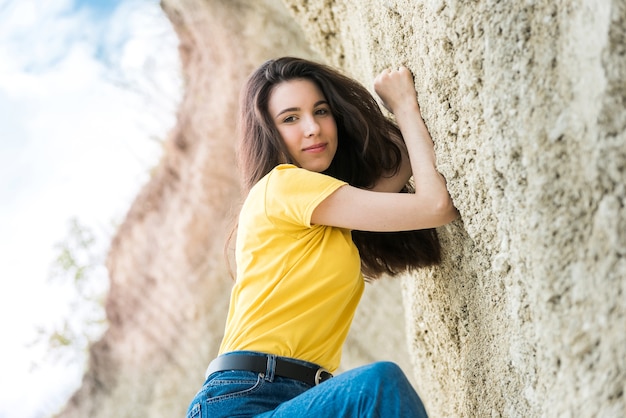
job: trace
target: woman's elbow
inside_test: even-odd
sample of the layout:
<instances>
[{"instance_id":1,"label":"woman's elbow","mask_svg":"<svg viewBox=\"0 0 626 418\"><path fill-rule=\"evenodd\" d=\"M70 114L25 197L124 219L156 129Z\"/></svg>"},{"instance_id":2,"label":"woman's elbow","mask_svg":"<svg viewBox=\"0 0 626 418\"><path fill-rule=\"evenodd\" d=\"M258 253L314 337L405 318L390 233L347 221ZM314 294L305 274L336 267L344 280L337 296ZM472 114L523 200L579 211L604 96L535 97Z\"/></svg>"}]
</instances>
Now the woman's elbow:
<instances>
[{"instance_id":1,"label":"woman's elbow","mask_svg":"<svg viewBox=\"0 0 626 418\"><path fill-rule=\"evenodd\" d=\"M440 224L443 225L447 224L453 221L459 217L459 213L454 204L450 196L447 193L439 199L435 205L435 209L436 217L440 220Z\"/></svg>"}]
</instances>

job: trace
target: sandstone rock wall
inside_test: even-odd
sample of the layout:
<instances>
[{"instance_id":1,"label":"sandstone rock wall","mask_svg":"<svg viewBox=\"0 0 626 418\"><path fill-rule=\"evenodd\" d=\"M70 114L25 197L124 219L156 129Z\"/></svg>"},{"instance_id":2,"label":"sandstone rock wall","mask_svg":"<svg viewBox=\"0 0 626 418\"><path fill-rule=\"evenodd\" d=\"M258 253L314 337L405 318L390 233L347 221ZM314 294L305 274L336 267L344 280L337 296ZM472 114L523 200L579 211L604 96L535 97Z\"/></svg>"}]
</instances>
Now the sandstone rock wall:
<instances>
[{"instance_id":1,"label":"sandstone rock wall","mask_svg":"<svg viewBox=\"0 0 626 418\"><path fill-rule=\"evenodd\" d=\"M107 310L111 328L91 350L90 368L81 387L63 412L62 417L180 417L201 382L205 365L218 349L230 285L221 247L240 198L233 159L237 88L251 69L268 57L288 54L318 58L339 67L369 86L378 70L403 63L413 70L424 116L435 140L438 162L463 219L440 230L446 249L444 265L401 280L388 280L369 286L346 347L345 368L383 357L398 361L412 377L432 417L620 417L626 415L626 306L624 291L626 280L626 7L620 0L525 1L389 0L352 1L348 0L163 0L163 6L180 37L186 93L162 159L152 179L134 203L113 244L108 263L112 281Z\"/></svg>"},{"instance_id":2,"label":"sandstone rock wall","mask_svg":"<svg viewBox=\"0 0 626 418\"><path fill-rule=\"evenodd\" d=\"M626 303L623 298L626 279L626 187L626 9L622 1L522 1L518 2L438 0L430 1L285 1L320 55L369 84L377 70L405 63L414 71L423 113L436 142L439 163L463 220L443 230L447 244L446 265L404 281L404 298L407 309L407 328L418 386L433 416L552 416L617 417L626 414L624 395L626 376Z\"/></svg>"}]
</instances>

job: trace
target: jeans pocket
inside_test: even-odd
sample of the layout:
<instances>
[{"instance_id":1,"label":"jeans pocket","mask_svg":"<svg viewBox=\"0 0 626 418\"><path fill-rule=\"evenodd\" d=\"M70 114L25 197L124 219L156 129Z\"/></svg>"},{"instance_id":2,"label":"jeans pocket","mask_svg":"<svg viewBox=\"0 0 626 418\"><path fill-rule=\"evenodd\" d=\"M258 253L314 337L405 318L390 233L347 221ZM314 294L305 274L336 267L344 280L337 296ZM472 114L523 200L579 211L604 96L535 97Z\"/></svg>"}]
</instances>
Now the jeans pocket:
<instances>
[{"instance_id":1,"label":"jeans pocket","mask_svg":"<svg viewBox=\"0 0 626 418\"><path fill-rule=\"evenodd\" d=\"M233 371L229 372L222 372L217 376L206 383L205 388L205 399L207 404L212 404L229 400L234 400L251 394L260 389L264 381L264 375L252 372L240 371Z\"/></svg>"},{"instance_id":2,"label":"jeans pocket","mask_svg":"<svg viewBox=\"0 0 626 418\"><path fill-rule=\"evenodd\" d=\"M193 402L190 406L187 412L186 417L187 418L199 418L201 414L201 403L199 402Z\"/></svg>"},{"instance_id":3,"label":"jeans pocket","mask_svg":"<svg viewBox=\"0 0 626 418\"><path fill-rule=\"evenodd\" d=\"M256 411L256 407L250 408L248 395L252 395L264 386L264 375L245 371L227 371L217 373L211 376L196 395L191 403L187 412L186 418L231 418L237 416L252 416L265 411L265 409Z\"/></svg>"}]
</instances>

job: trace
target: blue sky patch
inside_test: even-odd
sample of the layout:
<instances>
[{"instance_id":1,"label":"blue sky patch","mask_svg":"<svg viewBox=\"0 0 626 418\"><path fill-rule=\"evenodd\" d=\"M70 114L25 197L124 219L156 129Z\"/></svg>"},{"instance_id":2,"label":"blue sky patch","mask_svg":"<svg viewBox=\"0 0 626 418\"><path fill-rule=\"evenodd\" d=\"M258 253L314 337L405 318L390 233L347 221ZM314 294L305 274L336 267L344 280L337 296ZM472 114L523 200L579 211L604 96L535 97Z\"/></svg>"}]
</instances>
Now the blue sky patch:
<instances>
[{"instance_id":1,"label":"blue sky patch","mask_svg":"<svg viewBox=\"0 0 626 418\"><path fill-rule=\"evenodd\" d=\"M81 9L89 9L98 14L103 15L110 15L115 9L123 0L75 0L75 8L80 10Z\"/></svg>"}]
</instances>

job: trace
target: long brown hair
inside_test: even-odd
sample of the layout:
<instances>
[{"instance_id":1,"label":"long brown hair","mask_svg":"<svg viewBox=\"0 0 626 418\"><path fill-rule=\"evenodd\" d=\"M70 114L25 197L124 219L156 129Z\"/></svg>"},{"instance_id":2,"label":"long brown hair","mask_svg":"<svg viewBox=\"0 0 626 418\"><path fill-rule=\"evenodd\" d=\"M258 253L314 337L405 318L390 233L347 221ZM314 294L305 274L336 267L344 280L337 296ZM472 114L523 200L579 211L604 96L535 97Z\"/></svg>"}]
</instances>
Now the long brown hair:
<instances>
[{"instance_id":1,"label":"long brown hair","mask_svg":"<svg viewBox=\"0 0 626 418\"><path fill-rule=\"evenodd\" d=\"M315 83L325 96L337 125L338 148L332 163L324 173L359 188L371 188L382 175L398 172L402 159L402 151L405 147L399 128L383 115L375 99L361 84L326 65L294 57L285 57L265 62L250 76L242 91L240 102L239 132L240 136L238 155L246 192L279 163L293 163L268 111L268 102L274 87L282 82L297 79L306 79ZM438 264L441 260L441 249L435 228L422 230L382 233L378 232L352 231L352 238L360 253L363 275L369 279L377 279L383 274L394 275L415 268ZM407 183L403 191L410 192L412 188Z\"/></svg>"}]
</instances>

